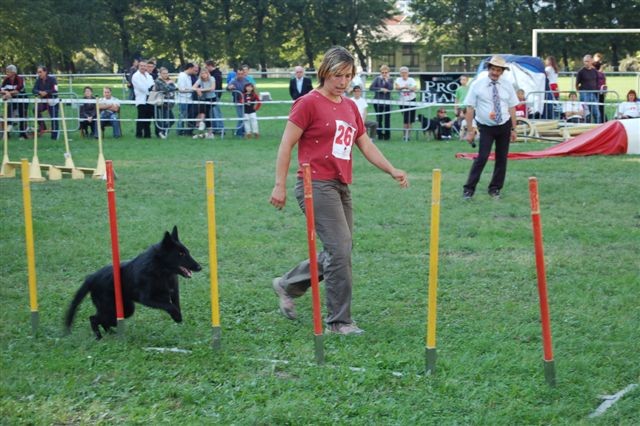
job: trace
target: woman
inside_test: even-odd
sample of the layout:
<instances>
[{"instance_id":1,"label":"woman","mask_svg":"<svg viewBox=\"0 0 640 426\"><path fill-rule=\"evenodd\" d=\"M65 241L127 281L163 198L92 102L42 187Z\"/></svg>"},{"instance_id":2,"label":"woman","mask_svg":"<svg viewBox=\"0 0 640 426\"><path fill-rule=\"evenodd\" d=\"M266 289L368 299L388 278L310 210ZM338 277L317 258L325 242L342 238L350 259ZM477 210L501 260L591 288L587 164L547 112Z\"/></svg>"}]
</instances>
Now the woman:
<instances>
[{"instance_id":1,"label":"woman","mask_svg":"<svg viewBox=\"0 0 640 426\"><path fill-rule=\"evenodd\" d=\"M556 60L554 56L548 56L545 60L545 72L546 76L549 81L549 87L551 90L556 101L559 97L558 75L559 69Z\"/></svg>"},{"instance_id":2,"label":"woman","mask_svg":"<svg viewBox=\"0 0 640 426\"><path fill-rule=\"evenodd\" d=\"M360 334L364 332L351 319L352 274L351 259L353 219L350 189L352 170L351 148L355 144L369 162L389 174L404 187L408 186L407 174L401 170L394 168L369 138L355 103L344 95L355 72L355 59L344 47L337 46L327 50L317 73L320 86L294 102L282 138L277 157L275 185L269 202L278 209L282 209L286 202L286 181L293 148L298 143L298 164L309 163L312 171L315 224L317 234L323 244L323 250L317 258L319 276L324 278L326 288L327 322L327 332L348 335ZM273 280L273 287L279 299L281 313L290 319L296 319L296 314L293 299L303 295L310 285L309 261L305 260L286 274ZM304 194L301 168L298 169L295 193L299 206L304 210Z\"/></svg>"},{"instance_id":3,"label":"woman","mask_svg":"<svg viewBox=\"0 0 640 426\"><path fill-rule=\"evenodd\" d=\"M199 78L192 87L199 103L197 106L198 115L197 116L197 129L201 133L196 133L193 137L194 139L201 138L214 139L213 126L213 104L216 102L217 98L215 91L216 87L214 78L212 78L206 67L202 67ZM209 123L208 131L205 136L204 132L207 127L205 121Z\"/></svg>"},{"instance_id":4,"label":"woman","mask_svg":"<svg viewBox=\"0 0 640 426\"><path fill-rule=\"evenodd\" d=\"M607 90L606 77L603 71L604 66L603 59L603 55L600 53L595 53L593 56L593 65L597 72L597 87L599 91L598 96L598 106L600 118L602 122L606 122L605 111L605 99Z\"/></svg>"},{"instance_id":5,"label":"woman","mask_svg":"<svg viewBox=\"0 0 640 426\"><path fill-rule=\"evenodd\" d=\"M174 98L177 87L169 75L168 69L164 67L159 67L159 76L155 82L155 91L163 93L164 97L164 102L160 105L156 105L155 109L157 128L157 134L161 139L166 139L170 128L173 124L174 116L172 109L174 102Z\"/></svg>"},{"instance_id":6,"label":"woman","mask_svg":"<svg viewBox=\"0 0 640 426\"><path fill-rule=\"evenodd\" d=\"M618 118L623 119L636 118L640 118L640 103L638 102L637 95L636 91L630 90L627 94L626 98L626 102L621 103L618 108Z\"/></svg>"},{"instance_id":7,"label":"woman","mask_svg":"<svg viewBox=\"0 0 640 426\"><path fill-rule=\"evenodd\" d=\"M413 104L416 98L417 85L414 79L409 76L409 71L407 67L404 66L400 68L400 77L397 78L394 83L394 89L400 92L400 105L403 110L404 143L405 142L409 141L412 124L415 120L416 111Z\"/></svg>"},{"instance_id":8,"label":"woman","mask_svg":"<svg viewBox=\"0 0 640 426\"><path fill-rule=\"evenodd\" d=\"M377 136L378 140L390 140L390 113L391 107L390 103L391 97L391 93L393 89L393 82L390 77L390 68L386 65L382 65L380 68L380 75L375 78L369 89L375 93L374 98L374 109L377 115Z\"/></svg>"},{"instance_id":9,"label":"woman","mask_svg":"<svg viewBox=\"0 0 640 426\"><path fill-rule=\"evenodd\" d=\"M96 120L97 114L95 98L91 86L85 86L83 93L83 99L86 103L82 103L79 110L80 122L79 126L82 135L84 136L97 137L96 128Z\"/></svg>"}]
</instances>

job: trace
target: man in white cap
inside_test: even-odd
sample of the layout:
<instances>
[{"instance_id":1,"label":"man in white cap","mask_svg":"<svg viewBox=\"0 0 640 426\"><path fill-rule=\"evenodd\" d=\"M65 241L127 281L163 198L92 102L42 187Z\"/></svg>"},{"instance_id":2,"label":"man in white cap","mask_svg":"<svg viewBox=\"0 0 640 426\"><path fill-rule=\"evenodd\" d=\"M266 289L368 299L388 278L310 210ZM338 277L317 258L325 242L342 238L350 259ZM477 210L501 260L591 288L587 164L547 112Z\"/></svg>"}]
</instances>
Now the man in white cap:
<instances>
[{"instance_id":1,"label":"man in white cap","mask_svg":"<svg viewBox=\"0 0 640 426\"><path fill-rule=\"evenodd\" d=\"M509 69L503 57L495 55L487 63L488 75L479 78L472 85L465 99L466 111L466 122L471 123L475 117L480 135L479 142L479 154L473 163L467 181L464 186L463 198L469 200L473 197L478 182L490 154L493 143L495 142L495 166L488 190L490 196L495 199L499 199L501 190L504 184L507 167L507 158L510 142L516 140L516 118L515 107L519 102L513 86L508 82L501 78L505 70ZM472 143L475 136L475 129L471 128L467 135L467 142Z\"/></svg>"},{"instance_id":2,"label":"man in white cap","mask_svg":"<svg viewBox=\"0 0 640 426\"><path fill-rule=\"evenodd\" d=\"M28 108L26 104L18 101L26 97L24 83L24 79L17 74L17 67L14 65L8 65L6 68L6 76L2 81L0 88L0 95L5 102L9 102L9 111L11 121L9 123L7 131L10 132L13 125L17 125L20 131L20 138L26 139L27 120L26 120ZM17 100L18 102L12 102L13 99Z\"/></svg>"}]
</instances>

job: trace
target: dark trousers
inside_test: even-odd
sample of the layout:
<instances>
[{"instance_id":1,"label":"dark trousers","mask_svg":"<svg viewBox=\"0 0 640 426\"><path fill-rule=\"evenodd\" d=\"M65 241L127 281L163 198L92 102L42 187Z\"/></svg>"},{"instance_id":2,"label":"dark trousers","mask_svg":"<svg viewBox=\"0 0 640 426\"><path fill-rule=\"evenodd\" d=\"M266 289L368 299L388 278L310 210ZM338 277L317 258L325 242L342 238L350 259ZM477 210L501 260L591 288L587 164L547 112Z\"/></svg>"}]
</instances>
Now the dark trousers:
<instances>
[{"instance_id":1,"label":"dark trousers","mask_svg":"<svg viewBox=\"0 0 640 426\"><path fill-rule=\"evenodd\" d=\"M377 114L377 123L378 127L377 134L379 140L388 140L390 137L390 114L391 106L387 104L378 104L374 104L374 109Z\"/></svg>"},{"instance_id":2,"label":"dark trousers","mask_svg":"<svg viewBox=\"0 0 640 426\"><path fill-rule=\"evenodd\" d=\"M464 190L469 192L474 193L477 184L490 154L492 146L495 140L495 165L491 181L488 188L490 192L497 190L501 190L504 184L507 168L507 158L509 149L511 128L511 119L499 126L487 126L478 124L479 134L479 155L473 162Z\"/></svg>"},{"instance_id":3,"label":"dark trousers","mask_svg":"<svg viewBox=\"0 0 640 426\"><path fill-rule=\"evenodd\" d=\"M148 104L144 104L140 105L137 105L138 116L138 120L136 122L136 138L150 138L151 136L150 130L151 122L150 120L153 116L154 111L152 105Z\"/></svg>"}]
</instances>

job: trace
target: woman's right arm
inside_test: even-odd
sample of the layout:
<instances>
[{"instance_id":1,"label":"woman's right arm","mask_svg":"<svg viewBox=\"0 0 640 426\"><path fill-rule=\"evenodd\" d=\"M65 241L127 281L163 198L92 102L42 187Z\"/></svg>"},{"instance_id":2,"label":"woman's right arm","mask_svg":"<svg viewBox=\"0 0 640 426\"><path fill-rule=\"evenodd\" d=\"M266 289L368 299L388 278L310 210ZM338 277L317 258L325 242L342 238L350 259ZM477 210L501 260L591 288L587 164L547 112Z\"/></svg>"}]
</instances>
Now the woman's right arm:
<instances>
[{"instance_id":1,"label":"woman's right arm","mask_svg":"<svg viewBox=\"0 0 640 426\"><path fill-rule=\"evenodd\" d=\"M278 151L276 165L276 171L275 184L271 194L270 203L278 209L282 209L286 203L286 181L291 159L291 154L295 145L297 144L304 131L289 120L286 125Z\"/></svg>"}]
</instances>

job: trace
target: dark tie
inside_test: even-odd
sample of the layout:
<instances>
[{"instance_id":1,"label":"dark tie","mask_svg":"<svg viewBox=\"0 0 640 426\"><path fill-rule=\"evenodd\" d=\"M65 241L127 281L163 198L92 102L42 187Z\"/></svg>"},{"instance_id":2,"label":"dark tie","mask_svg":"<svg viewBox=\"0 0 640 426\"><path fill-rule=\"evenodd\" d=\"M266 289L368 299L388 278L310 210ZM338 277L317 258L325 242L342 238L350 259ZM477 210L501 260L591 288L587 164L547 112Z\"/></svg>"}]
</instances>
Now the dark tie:
<instances>
[{"instance_id":1,"label":"dark tie","mask_svg":"<svg viewBox=\"0 0 640 426\"><path fill-rule=\"evenodd\" d=\"M497 85L497 81L492 81L491 83L492 87L493 109L494 107L495 116L495 120L498 124L502 122L501 108L501 104L498 90Z\"/></svg>"}]
</instances>

